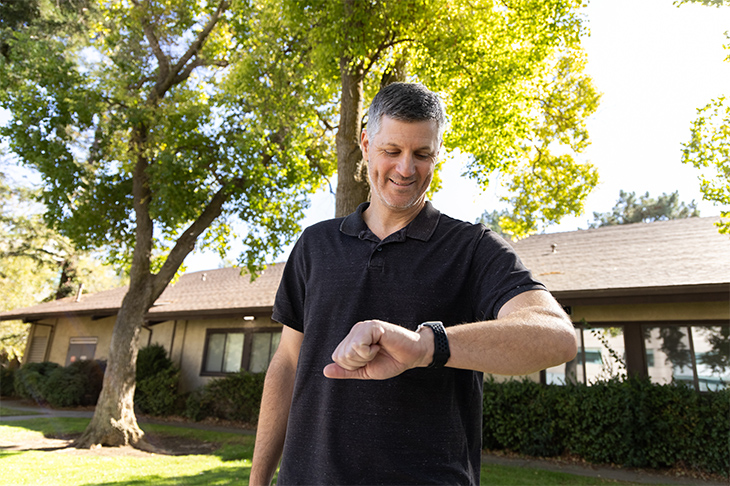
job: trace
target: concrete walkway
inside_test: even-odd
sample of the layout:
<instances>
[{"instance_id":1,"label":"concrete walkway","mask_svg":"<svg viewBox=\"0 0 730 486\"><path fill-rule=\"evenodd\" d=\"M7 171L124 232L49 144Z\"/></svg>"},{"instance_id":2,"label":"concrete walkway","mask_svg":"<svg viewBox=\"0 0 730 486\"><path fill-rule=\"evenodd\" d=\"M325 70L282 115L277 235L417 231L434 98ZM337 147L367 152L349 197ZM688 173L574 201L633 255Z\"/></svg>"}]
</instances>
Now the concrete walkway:
<instances>
[{"instance_id":1,"label":"concrete walkway","mask_svg":"<svg viewBox=\"0 0 730 486\"><path fill-rule=\"evenodd\" d=\"M621 481L641 484L705 486L730 486L730 481L716 481L685 477L678 477L649 470L628 469L617 467L598 466L587 464L575 464L557 460L487 454L482 454L482 460L484 464L538 469L582 476L595 477L613 481ZM72 410L61 410L35 405L26 401L10 400L1 400L0 406L19 411L18 415L0 417L0 425L20 420L27 420L35 418L53 418L58 417L91 418L94 411ZM255 434L255 431L243 429L191 422L173 422L139 417L139 423L153 423L231 433Z\"/></svg>"}]
</instances>

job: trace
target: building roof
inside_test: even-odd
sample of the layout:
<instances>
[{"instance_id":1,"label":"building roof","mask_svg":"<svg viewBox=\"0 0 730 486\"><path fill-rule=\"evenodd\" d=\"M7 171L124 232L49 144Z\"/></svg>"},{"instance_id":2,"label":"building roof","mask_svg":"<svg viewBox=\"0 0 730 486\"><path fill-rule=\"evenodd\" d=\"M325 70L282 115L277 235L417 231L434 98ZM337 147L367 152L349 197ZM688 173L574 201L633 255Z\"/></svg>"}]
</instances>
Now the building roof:
<instances>
[{"instance_id":1,"label":"building roof","mask_svg":"<svg viewBox=\"0 0 730 486\"><path fill-rule=\"evenodd\" d=\"M569 232L535 235L512 244L524 263L558 298L581 295L615 295L702 293L725 292L726 296L730 287L730 236L720 234L716 225L718 217L705 217L612 226Z\"/></svg>"},{"instance_id":2,"label":"building roof","mask_svg":"<svg viewBox=\"0 0 730 486\"><path fill-rule=\"evenodd\" d=\"M730 296L730 237L719 233L715 223L719 218L690 218L678 220L615 226L569 232L535 235L512 244L522 260L560 301L567 304L604 302L609 299L624 303L651 298L675 299L689 295L698 300L728 300ZM161 321L179 318L254 315L269 315L284 266L284 263L271 265L253 282L237 268L226 268L185 274L174 284L168 287L148 313L149 321ZM116 314L128 287L121 288L82 296L78 301L73 297L0 313L0 320L20 319L35 320L69 314L103 317Z\"/></svg>"},{"instance_id":3,"label":"building roof","mask_svg":"<svg viewBox=\"0 0 730 486\"><path fill-rule=\"evenodd\" d=\"M147 318L152 321L162 321L177 318L256 315L269 314L280 279L285 264L281 263L268 266L260 276L252 282L248 274L243 274L239 268L227 268L189 273L181 276L177 282L168 286L147 314ZM20 319L36 320L70 314L100 317L115 315L118 311L128 287L124 286L119 288L92 294L83 294L78 301L74 296L25 308L0 313L0 320Z\"/></svg>"}]
</instances>

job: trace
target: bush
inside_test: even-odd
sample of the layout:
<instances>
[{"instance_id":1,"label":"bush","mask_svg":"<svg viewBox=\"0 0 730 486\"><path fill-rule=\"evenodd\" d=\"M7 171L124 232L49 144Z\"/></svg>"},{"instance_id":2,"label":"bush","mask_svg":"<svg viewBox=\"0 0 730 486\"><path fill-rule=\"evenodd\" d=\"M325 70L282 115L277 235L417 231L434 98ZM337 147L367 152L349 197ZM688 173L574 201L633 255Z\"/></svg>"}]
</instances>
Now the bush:
<instances>
[{"instance_id":1,"label":"bush","mask_svg":"<svg viewBox=\"0 0 730 486\"><path fill-rule=\"evenodd\" d=\"M139 350L136 363L136 378L137 382L154 376L159 372L175 368L174 363L170 360L164 347L158 344L153 344Z\"/></svg>"},{"instance_id":2,"label":"bush","mask_svg":"<svg viewBox=\"0 0 730 486\"><path fill-rule=\"evenodd\" d=\"M212 417L229 420L240 421L252 424L257 422L265 377L265 373L251 373L243 371L211 382L189 396L186 406L186 416L194 420L201 420L207 417Z\"/></svg>"},{"instance_id":3,"label":"bush","mask_svg":"<svg viewBox=\"0 0 730 486\"><path fill-rule=\"evenodd\" d=\"M730 441L730 390L700 394L685 386L652 384L646 379L631 378L627 380L610 380L591 385L546 386L530 382L485 383L483 444L488 449L506 449L529 455L548 456L569 452L593 463L612 463L635 467L665 468L680 464L702 471L730 476L730 456L727 452Z\"/></svg>"},{"instance_id":4,"label":"bush","mask_svg":"<svg viewBox=\"0 0 730 486\"><path fill-rule=\"evenodd\" d=\"M56 368L49 375L41 389L44 401L55 407L87 406L96 404L103 384L103 377L106 364L102 361L77 361L64 368Z\"/></svg>"},{"instance_id":5,"label":"bush","mask_svg":"<svg viewBox=\"0 0 730 486\"><path fill-rule=\"evenodd\" d=\"M149 377L144 378L136 383L135 405L144 413L156 416L164 416L172 414L176 411L177 397L177 390L179 378L179 372L174 368L170 368L161 371Z\"/></svg>"},{"instance_id":6,"label":"bush","mask_svg":"<svg viewBox=\"0 0 730 486\"><path fill-rule=\"evenodd\" d=\"M14 382L15 394L20 397L33 400L37 402L45 402L43 395L43 389L46 381L53 370L61 367L59 364L51 362L42 362L40 363L29 363L18 369L15 373Z\"/></svg>"},{"instance_id":7,"label":"bush","mask_svg":"<svg viewBox=\"0 0 730 486\"><path fill-rule=\"evenodd\" d=\"M0 396L7 397L15 396L14 383L15 370L16 369L4 366L0 366Z\"/></svg>"},{"instance_id":8,"label":"bush","mask_svg":"<svg viewBox=\"0 0 730 486\"><path fill-rule=\"evenodd\" d=\"M140 350L137 357L135 403L141 412L152 415L159 416L170 415L176 411L178 383L179 381L179 370L169 358L164 347L158 344L154 344Z\"/></svg>"}]
</instances>

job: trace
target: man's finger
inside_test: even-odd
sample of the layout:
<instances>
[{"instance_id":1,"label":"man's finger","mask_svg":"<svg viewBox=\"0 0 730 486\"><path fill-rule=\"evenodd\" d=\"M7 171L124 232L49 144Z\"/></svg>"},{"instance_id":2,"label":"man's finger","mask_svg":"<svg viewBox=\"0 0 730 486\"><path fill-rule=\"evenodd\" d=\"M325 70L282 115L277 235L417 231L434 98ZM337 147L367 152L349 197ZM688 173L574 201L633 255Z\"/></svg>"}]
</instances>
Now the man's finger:
<instances>
[{"instance_id":1,"label":"man's finger","mask_svg":"<svg viewBox=\"0 0 730 486\"><path fill-rule=\"evenodd\" d=\"M366 379L363 375L363 368L359 368L355 370L348 370L342 367L335 363L331 363L325 367L323 371L325 376L326 377L332 379Z\"/></svg>"}]
</instances>

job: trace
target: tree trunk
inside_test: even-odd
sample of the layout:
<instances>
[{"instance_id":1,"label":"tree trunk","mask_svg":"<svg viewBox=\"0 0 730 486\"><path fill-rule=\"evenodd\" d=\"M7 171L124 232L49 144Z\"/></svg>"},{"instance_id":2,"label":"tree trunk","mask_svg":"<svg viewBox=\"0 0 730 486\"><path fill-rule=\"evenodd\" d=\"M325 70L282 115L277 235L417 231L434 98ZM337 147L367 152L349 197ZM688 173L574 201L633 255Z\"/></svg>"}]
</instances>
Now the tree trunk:
<instances>
[{"instance_id":1,"label":"tree trunk","mask_svg":"<svg viewBox=\"0 0 730 486\"><path fill-rule=\"evenodd\" d=\"M340 64L342 92L341 93L340 118L336 141L338 167L337 171L338 177L336 197L336 206L335 217L345 216L355 211L358 205L369 199L370 191L367 173L367 162L362 160L360 148L360 137L362 126L363 104L363 68L359 66L350 66L350 59L342 58Z\"/></svg>"},{"instance_id":2,"label":"tree trunk","mask_svg":"<svg viewBox=\"0 0 730 486\"><path fill-rule=\"evenodd\" d=\"M151 287L150 282L135 282L130 288L124 299L115 324L112 337L109 356L102 389L93 418L84 433L74 444L77 448L88 448L99 445L108 446L119 446L130 445L141 449L150 450L150 446L144 441L144 433L138 426L134 410L135 379L139 337L144 320Z\"/></svg>"}]
</instances>

